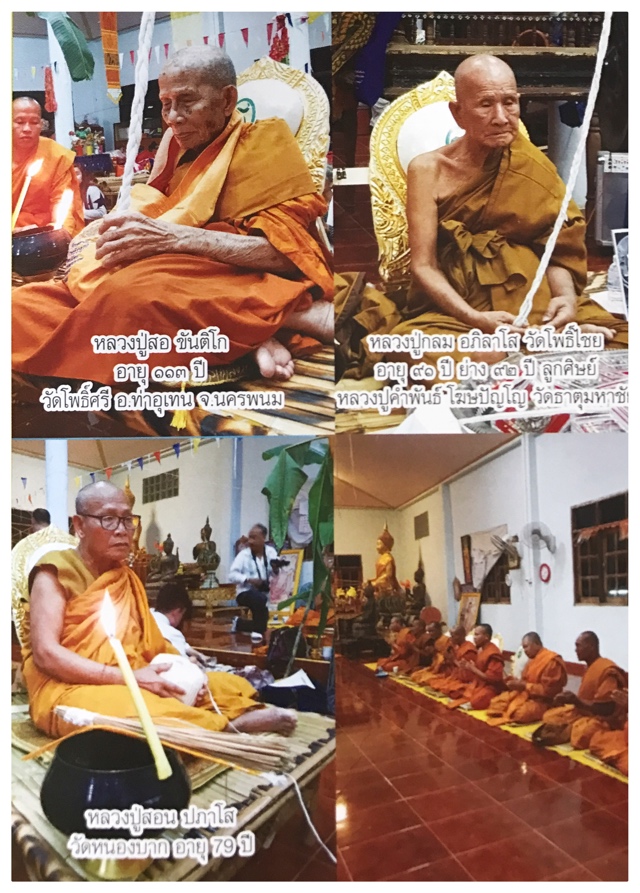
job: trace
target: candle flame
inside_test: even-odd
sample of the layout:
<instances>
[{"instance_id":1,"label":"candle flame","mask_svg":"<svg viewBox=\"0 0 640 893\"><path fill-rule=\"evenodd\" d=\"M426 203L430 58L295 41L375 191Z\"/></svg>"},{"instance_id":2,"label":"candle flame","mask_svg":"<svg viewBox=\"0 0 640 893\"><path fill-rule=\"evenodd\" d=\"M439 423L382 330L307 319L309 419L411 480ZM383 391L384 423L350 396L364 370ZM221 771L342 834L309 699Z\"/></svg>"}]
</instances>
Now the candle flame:
<instances>
[{"instance_id":1,"label":"candle flame","mask_svg":"<svg viewBox=\"0 0 640 893\"><path fill-rule=\"evenodd\" d=\"M73 200L73 191L68 189L64 191L55 211L54 222L54 229L61 229L65 221L71 207Z\"/></svg>"},{"instance_id":2,"label":"candle flame","mask_svg":"<svg viewBox=\"0 0 640 893\"><path fill-rule=\"evenodd\" d=\"M27 168L27 177L34 177L38 174L42 167L44 159L37 159Z\"/></svg>"},{"instance_id":3,"label":"candle flame","mask_svg":"<svg viewBox=\"0 0 640 893\"><path fill-rule=\"evenodd\" d=\"M108 589L106 589L100 616L101 622L107 636L111 638L116 636L116 614L114 606L109 594Z\"/></svg>"}]
</instances>

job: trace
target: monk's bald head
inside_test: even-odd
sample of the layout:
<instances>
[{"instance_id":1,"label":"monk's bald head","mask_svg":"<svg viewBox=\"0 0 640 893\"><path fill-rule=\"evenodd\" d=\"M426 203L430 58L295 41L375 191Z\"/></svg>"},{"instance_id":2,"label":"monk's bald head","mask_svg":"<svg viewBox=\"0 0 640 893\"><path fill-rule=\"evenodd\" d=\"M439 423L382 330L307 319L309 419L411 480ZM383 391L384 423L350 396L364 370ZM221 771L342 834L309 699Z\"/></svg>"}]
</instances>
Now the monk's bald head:
<instances>
[{"instance_id":1,"label":"monk's bald head","mask_svg":"<svg viewBox=\"0 0 640 893\"><path fill-rule=\"evenodd\" d=\"M517 87L514 73L510 66L497 57L487 54L478 54L469 57L462 62L455 71L454 76L456 95L459 102L469 91L476 90L478 85L487 81L511 83L515 90Z\"/></svg>"},{"instance_id":2,"label":"monk's bald head","mask_svg":"<svg viewBox=\"0 0 640 893\"><path fill-rule=\"evenodd\" d=\"M465 627L460 625L451 631L451 639L454 644L460 644L466 639L467 633Z\"/></svg>"},{"instance_id":3,"label":"monk's bald head","mask_svg":"<svg viewBox=\"0 0 640 893\"><path fill-rule=\"evenodd\" d=\"M36 100L29 97L19 97L12 102L12 142L14 158L26 159L36 151L42 127L42 113L40 105Z\"/></svg>"},{"instance_id":4,"label":"monk's bald head","mask_svg":"<svg viewBox=\"0 0 640 893\"><path fill-rule=\"evenodd\" d=\"M520 115L519 98L514 73L508 65L496 57L486 54L467 57L458 67L455 73L456 101L450 103L450 108L455 121L465 132L465 144L470 148L482 150L504 149L511 145L517 135Z\"/></svg>"},{"instance_id":5,"label":"monk's bald head","mask_svg":"<svg viewBox=\"0 0 640 893\"><path fill-rule=\"evenodd\" d=\"M36 111L41 118L42 112L41 107L37 100L30 97L17 97L12 104L12 109L14 113L25 109Z\"/></svg>"},{"instance_id":6,"label":"monk's bald head","mask_svg":"<svg viewBox=\"0 0 640 893\"><path fill-rule=\"evenodd\" d=\"M236 73L232 60L224 51L206 45L198 47L187 47L175 52L164 67L161 76L177 72L188 72L203 82L220 89L229 85L236 86Z\"/></svg>"},{"instance_id":7,"label":"monk's bald head","mask_svg":"<svg viewBox=\"0 0 640 893\"><path fill-rule=\"evenodd\" d=\"M81 515L92 512L100 508L102 504L115 498L117 499L121 496L126 500L124 491L107 481L99 481L85 486L78 491L75 502L76 514Z\"/></svg>"}]
</instances>

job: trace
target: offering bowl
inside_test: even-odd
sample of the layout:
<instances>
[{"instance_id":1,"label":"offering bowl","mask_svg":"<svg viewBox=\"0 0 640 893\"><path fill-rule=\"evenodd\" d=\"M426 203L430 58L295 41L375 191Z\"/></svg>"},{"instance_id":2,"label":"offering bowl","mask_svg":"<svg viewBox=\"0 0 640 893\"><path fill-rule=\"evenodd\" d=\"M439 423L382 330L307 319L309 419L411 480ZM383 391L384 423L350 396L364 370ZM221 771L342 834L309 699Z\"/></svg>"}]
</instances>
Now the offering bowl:
<instances>
[{"instance_id":1,"label":"offering bowl","mask_svg":"<svg viewBox=\"0 0 640 893\"><path fill-rule=\"evenodd\" d=\"M70 239L68 233L63 229L56 229L51 225L35 228L12 234L12 269L21 277L27 277L42 276L48 273L53 273L66 259Z\"/></svg>"}]
</instances>

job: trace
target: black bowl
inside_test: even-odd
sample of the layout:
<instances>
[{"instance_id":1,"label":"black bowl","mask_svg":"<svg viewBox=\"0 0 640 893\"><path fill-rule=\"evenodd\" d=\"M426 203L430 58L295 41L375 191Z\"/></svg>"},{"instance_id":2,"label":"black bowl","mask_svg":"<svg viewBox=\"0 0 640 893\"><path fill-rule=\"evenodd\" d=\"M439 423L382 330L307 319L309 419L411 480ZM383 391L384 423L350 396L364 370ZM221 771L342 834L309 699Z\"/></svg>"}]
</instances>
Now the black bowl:
<instances>
[{"instance_id":1,"label":"black bowl","mask_svg":"<svg viewBox=\"0 0 640 893\"><path fill-rule=\"evenodd\" d=\"M42 784L40 799L44 814L57 829L66 834L83 833L88 837L128 838L132 836L127 829L87 829L83 813L88 809L128 809L136 803L146 808L182 810L188 806L191 792L189 777L179 756L171 749L165 749L173 772L169 779L159 780L151 752L147 741L104 730L91 730L61 741ZM142 836L152 836L160 830L145 829Z\"/></svg>"},{"instance_id":2,"label":"black bowl","mask_svg":"<svg viewBox=\"0 0 640 893\"><path fill-rule=\"evenodd\" d=\"M30 277L54 272L66 259L70 239L68 233L63 229L55 229L50 225L14 234L12 238L12 268L19 276Z\"/></svg>"}]
</instances>

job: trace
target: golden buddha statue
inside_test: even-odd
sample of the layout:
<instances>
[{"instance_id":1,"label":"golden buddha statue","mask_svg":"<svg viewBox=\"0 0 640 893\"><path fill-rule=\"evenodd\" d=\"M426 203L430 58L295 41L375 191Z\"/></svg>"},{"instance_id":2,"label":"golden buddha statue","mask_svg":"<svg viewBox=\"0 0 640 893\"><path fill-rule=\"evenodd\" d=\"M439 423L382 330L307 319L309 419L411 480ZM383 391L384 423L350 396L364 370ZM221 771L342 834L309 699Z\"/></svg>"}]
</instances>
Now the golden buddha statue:
<instances>
[{"instance_id":1,"label":"golden buddha statue","mask_svg":"<svg viewBox=\"0 0 640 893\"><path fill-rule=\"evenodd\" d=\"M396 576L396 569L395 560L392 554L394 539L385 523L384 530L377 540L376 545L378 556L375 567L375 578L368 581L377 591L377 597L381 597L394 594L401 589Z\"/></svg>"}]
</instances>

